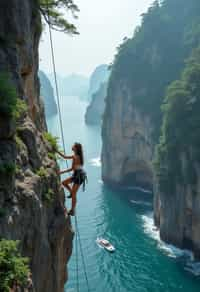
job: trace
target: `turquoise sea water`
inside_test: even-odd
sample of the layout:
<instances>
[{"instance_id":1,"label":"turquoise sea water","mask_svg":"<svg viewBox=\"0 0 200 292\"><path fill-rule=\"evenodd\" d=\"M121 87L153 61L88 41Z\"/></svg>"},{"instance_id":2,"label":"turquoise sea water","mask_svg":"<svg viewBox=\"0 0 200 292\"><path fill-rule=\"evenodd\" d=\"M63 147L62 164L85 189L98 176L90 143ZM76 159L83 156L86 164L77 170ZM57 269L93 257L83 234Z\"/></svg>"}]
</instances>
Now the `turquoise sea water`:
<instances>
[{"instance_id":1,"label":"turquoise sea water","mask_svg":"<svg viewBox=\"0 0 200 292\"><path fill-rule=\"evenodd\" d=\"M86 162L85 167L88 173L89 181L85 193L79 191L78 198L77 212L79 228L85 256L90 287L91 292L173 292L177 291L192 292L200 292L200 279L196 277L191 273L186 270L186 258L181 251L166 245L159 241L159 237L152 224L152 197L149 193L145 193L138 190L121 191L117 192L110 189L101 182L101 166L100 161L101 141L100 128L86 126L84 122L84 114L87 104L74 97L71 98L67 97L62 99L62 111L64 128L67 152L71 153L71 146L75 141L80 142L84 145ZM77 292L76 277L75 252L75 245L74 252L71 258L68 266L69 274L69 280L65 288L65 292ZM115 254L109 254L95 243L96 239L101 236L112 242L116 249ZM79 270L80 292L87 292L87 288L85 280L79 252ZM58 118L54 117L48 121L49 130L59 136ZM70 207L70 200L67 200L67 206Z\"/></svg>"}]
</instances>

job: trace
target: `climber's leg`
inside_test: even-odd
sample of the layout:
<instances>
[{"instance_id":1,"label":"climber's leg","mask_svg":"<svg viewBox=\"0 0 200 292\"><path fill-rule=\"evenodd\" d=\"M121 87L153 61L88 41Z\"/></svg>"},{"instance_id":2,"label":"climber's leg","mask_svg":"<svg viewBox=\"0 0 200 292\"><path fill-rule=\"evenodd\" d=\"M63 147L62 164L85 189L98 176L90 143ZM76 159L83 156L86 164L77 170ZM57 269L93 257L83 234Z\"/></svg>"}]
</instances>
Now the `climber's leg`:
<instances>
[{"instance_id":1,"label":"climber's leg","mask_svg":"<svg viewBox=\"0 0 200 292\"><path fill-rule=\"evenodd\" d=\"M68 214L72 216L76 215L75 214L75 210L76 206L77 198L76 198L78 190L80 186L81 185L75 184L74 184L72 188L72 193L71 191L72 199L72 205L71 209Z\"/></svg>"}]
</instances>

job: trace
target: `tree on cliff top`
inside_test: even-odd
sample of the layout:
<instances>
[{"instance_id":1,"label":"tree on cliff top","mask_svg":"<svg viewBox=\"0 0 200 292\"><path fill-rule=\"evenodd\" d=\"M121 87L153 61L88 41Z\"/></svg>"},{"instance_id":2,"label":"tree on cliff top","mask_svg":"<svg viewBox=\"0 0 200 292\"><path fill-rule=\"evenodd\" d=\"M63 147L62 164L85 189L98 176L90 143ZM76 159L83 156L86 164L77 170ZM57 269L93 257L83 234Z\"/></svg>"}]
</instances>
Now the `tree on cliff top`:
<instances>
[{"instance_id":1,"label":"tree on cliff top","mask_svg":"<svg viewBox=\"0 0 200 292\"><path fill-rule=\"evenodd\" d=\"M75 25L68 21L65 17L64 12L69 12L71 13L73 18L77 18L76 14L79 10L77 6L73 1L74 0L38 0L39 4L39 9L41 13L41 14L44 18L46 23L50 24L50 25L52 29L67 33L74 34L78 34L77 30L75 26Z\"/></svg>"}]
</instances>

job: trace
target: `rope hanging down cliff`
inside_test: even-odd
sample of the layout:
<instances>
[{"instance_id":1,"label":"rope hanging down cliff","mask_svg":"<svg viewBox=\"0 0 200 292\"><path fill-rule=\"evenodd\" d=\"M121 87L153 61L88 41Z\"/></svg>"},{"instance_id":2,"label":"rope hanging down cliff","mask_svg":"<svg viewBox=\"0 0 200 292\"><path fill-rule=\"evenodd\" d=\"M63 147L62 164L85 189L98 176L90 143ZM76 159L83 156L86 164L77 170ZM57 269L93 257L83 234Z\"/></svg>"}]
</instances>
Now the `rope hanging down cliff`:
<instances>
[{"instance_id":1,"label":"rope hanging down cliff","mask_svg":"<svg viewBox=\"0 0 200 292\"><path fill-rule=\"evenodd\" d=\"M65 141L64 136L63 125L62 120L62 116L60 102L60 98L58 86L56 70L55 60L54 51L53 43L52 34L50 23L50 21L48 21L49 34L51 50L52 61L53 71L55 86L56 92L56 96L58 108L58 112L61 134L62 145L63 147L64 153L66 153ZM67 165L67 169L68 168L68 164L67 160L65 160Z\"/></svg>"},{"instance_id":2,"label":"rope hanging down cliff","mask_svg":"<svg viewBox=\"0 0 200 292\"><path fill-rule=\"evenodd\" d=\"M49 34L51 51L52 62L53 68L54 80L55 82L56 96L58 108L59 121L60 125L61 135L62 144L64 152L65 154L66 152L65 142L64 133L62 120L62 116L60 104L60 98L58 86L56 70L55 58L53 42L51 27L50 23L49 14L48 16L48 22L47 20L49 30ZM75 215L75 223L76 243L76 265L77 291L77 292L81 291L79 289L79 276L78 257L78 241L79 243L80 249L82 262L86 281L87 287L88 292L90 292L89 283L86 267L84 255L81 240L80 233L78 227L78 222L76 214ZM68 164L66 159L67 168L68 168Z\"/></svg>"}]
</instances>

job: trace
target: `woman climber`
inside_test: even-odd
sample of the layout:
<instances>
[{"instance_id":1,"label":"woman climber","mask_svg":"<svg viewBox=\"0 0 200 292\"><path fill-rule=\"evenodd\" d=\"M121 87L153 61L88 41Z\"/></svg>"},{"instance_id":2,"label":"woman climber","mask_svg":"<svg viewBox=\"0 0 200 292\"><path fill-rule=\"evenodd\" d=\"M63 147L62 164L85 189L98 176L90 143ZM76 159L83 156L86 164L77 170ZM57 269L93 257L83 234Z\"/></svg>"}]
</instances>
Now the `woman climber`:
<instances>
[{"instance_id":1,"label":"woman climber","mask_svg":"<svg viewBox=\"0 0 200 292\"><path fill-rule=\"evenodd\" d=\"M75 216L76 198L77 192L79 188L83 183L84 185L87 178L85 171L83 170L84 160L82 145L79 143L74 143L73 147L72 145L72 150L74 154L70 156L67 156L62 153L58 151L57 152L59 155L65 159L71 159L72 161L72 167L68 169L61 171L59 171L59 174L62 174L67 173L73 171L73 175L63 181L62 182L63 186L69 190L70 194L67 198L72 198L72 205L71 209L68 214L68 215Z\"/></svg>"}]
</instances>

